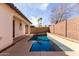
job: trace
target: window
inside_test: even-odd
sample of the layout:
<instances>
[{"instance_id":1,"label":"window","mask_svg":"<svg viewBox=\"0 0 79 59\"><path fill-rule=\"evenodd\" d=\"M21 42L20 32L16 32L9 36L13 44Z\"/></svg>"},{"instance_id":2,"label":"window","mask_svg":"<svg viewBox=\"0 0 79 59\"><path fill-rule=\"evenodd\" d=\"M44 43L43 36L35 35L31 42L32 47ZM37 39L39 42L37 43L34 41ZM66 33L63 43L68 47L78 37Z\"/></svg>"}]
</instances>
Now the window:
<instances>
[{"instance_id":1,"label":"window","mask_svg":"<svg viewBox=\"0 0 79 59\"><path fill-rule=\"evenodd\" d=\"M19 29L22 30L22 23L19 24Z\"/></svg>"}]
</instances>

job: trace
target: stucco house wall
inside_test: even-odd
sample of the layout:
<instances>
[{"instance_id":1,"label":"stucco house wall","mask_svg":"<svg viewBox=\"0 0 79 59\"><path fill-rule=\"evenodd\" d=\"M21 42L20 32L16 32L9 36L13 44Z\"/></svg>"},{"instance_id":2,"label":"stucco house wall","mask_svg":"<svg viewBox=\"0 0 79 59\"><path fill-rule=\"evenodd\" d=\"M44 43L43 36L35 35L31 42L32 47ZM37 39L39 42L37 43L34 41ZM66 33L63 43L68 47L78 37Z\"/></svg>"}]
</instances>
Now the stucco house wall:
<instances>
[{"instance_id":1,"label":"stucco house wall","mask_svg":"<svg viewBox=\"0 0 79 59\"><path fill-rule=\"evenodd\" d=\"M22 21L17 18L14 18L15 22L15 37L22 36L20 35L25 35L25 22Z\"/></svg>"},{"instance_id":2,"label":"stucco house wall","mask_svg":"<svg viewBox=\"0 0 79 59\"><path fill-rule=\"evenodd\" d=\"M13 30L12 26L12 22L13 16L12 14L7 12L4 10L0 8L0 50L1 50L14 42L13 41L12 38L13 40L12 33L12 28Z\"/></svg>"},{"instance_id":3,"label":"stucco house wall","mask_svg":"<svg viewBox=\"0 0 79 59\"><path fill-rule=\"evenodd\" d=\"M5 48L12 44L13 43L13 20L15 20L15 37L14 38L22 35L25 35L25 26L27 23L28 27L31 23L28 22L27 19L25 19L14 10L15 9L10 8L10 6L6 4L0 3L0 51ZM22 24L20 29L20 22ZM27 29L27 31L28 31L28 30Z\"/></svg>"}]
</instances>

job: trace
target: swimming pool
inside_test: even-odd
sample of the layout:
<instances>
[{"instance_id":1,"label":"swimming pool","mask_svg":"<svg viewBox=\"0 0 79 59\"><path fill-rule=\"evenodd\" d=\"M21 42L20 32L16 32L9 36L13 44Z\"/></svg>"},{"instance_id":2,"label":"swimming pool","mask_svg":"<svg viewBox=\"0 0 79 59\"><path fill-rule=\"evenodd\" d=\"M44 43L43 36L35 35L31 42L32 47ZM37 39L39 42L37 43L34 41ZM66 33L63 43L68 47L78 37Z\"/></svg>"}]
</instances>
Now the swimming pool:
<instances>
[{"instance_id":1,"label":"swimming pool","mask_svg":"<svg viewBox=\"0 0 79 59\"><path fill-rule=\"evenodd\" d=\"M50 40L48 39L46 35L38 35L34 36L31 38L32 42L32 46L30 50L31 51L62 51L59 47Z\"/></svg>"}]
</instances>

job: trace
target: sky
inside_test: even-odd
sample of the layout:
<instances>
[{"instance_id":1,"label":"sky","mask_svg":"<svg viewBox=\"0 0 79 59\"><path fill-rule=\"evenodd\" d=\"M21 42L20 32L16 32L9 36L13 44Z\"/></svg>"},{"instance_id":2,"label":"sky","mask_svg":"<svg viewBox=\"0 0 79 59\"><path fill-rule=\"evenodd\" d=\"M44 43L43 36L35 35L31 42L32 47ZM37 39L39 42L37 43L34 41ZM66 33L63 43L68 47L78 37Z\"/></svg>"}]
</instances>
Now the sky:
<instances>
[{"instance_id":1,"label":"sky","mask_svg":"<svg viewBox=\"0 0 79 59\"><path fill-rule=\"evenodd\" d=\"M43 26L48 25L52 24L51 23L50 18L51 12L51 8L52 8L51 4L47 3L15 3L14 5L28 18L32 23L34 26L38 26L38 24L37 19L41 17L42 17L43 21L42 19L42 24Z\"/></svg>"},{"instance_id":2,"label":"sky","mask_svg":"<svg viewBox=\"0 0 79 59\"><path fill-rule=\"evenodd\" d=\"M16 6L27 18L33 23L31 24L37 27L38 25L37 19L41 17L42 17L42 26L48 25L46 26L51 25L51 13L52 9L53 9L61 4L55 3L14 3L15 7ZM76 16L77 14L76 13L72 13L72 16ZM76 9L74 5L73 9ZM75 4L71 4L71 6L73 5ZM79 17L79 12L78 15ZM77 8L77 10L78 10L78 9Z\"/></svg>"}]
</instances>

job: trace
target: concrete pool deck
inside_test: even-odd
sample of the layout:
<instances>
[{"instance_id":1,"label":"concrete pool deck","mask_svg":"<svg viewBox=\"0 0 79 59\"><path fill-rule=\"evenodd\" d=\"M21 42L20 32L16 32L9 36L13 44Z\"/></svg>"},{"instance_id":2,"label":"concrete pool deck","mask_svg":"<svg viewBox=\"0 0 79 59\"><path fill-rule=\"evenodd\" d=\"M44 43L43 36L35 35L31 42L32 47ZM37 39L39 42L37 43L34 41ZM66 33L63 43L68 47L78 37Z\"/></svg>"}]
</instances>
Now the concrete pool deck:
<instances>
[{"instance_id":1,"label":"concrete pool deck","mask_svg":"<svg viewBox=\"0 0 79 59\"><path fill-rule=\"evenodd\" d=\"M31 44L32 43L27 41L34 35L29 35L31 36L27 35L26 34L26 38L24 35L24 38L20 39L22 38L15 38L14 40L14 44L10 47L0 53L0 56L22 56L27 55L28 52L30 48ZM26 54L26 52L27 52L27 53Z\"/></svg>"},{"instance_id":2,"label":"concrete pool deck","mask_svg":"<svg viewBox=\"0 0 79 59\"><path fill-rule=\"evenodd\" d=\"M57 44L55 45L57 45L64 51L66 55L73 56L79 56L79 43L70 41L72 39L61 36L49 33L47 33L48 37L54 42ZM58 43L59 42L68 47L74 51L65 51L64 47ZM58 41L58 42L55 42L55 40ZM70 40L67 40L68 39Z\"/></svg>"},{"instance_id":3,"label":"concrete pool deck","mask_svg":"<svg viewBox=\"0 0 79 59\"><path fill-rule=\"evenodd\" d=\"M29 51L32 45L32 41L28 41L32 36L29 37L28 35L27 37L21 40L15 44L11 47L0 53L0 56L66 56L66 55L63 51L59 51L45 52L31 52Z\"/></svg>"}]
</instances>

